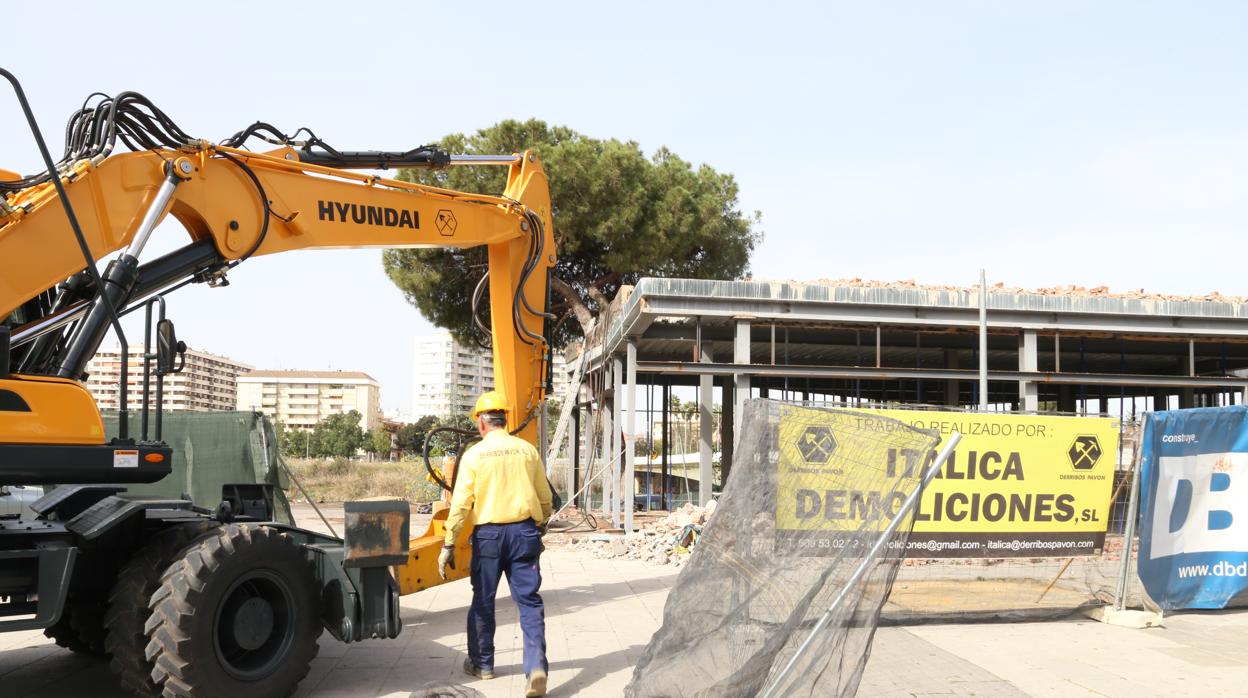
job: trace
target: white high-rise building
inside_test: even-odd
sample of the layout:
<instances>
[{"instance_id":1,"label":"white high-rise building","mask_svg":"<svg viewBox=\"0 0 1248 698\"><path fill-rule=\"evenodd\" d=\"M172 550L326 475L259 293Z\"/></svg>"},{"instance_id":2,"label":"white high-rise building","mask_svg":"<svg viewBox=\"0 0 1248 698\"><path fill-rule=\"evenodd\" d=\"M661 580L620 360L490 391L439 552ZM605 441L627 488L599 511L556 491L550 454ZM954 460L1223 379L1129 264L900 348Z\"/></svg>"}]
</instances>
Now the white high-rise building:
<instances>
[{"instance_id":1,"label":"white high-rise building","mask_svg":"<svg viewBox=\"0 0 1248 698\"><path fill-rule=\"evenodd\" d=\"M423 416L447 417L459 414L468 415L480 393L494 388L492 356L477 347L466 347L455 342L449 332L443 331L432 335L417 337L414 344L413 415L418 419Z\"/></svg>"},{"instance_id":2,"label":"white high-rise building","mask_svg":"<svg viewBox=\"0 0 1248 698\"><path fill-rule=\"evenodd\" d=\"M493 359L490 353L479 348L458 344L446 330L432 335L417 337L414 346L413 416L418 419L423 416L443 417L469 414L478 396L483 392L494 389ZM554 362L554 390L549 397L562 398L568 380L562 354L556 351Z\"/></svg>"},{"instance_id":3,"label":"white high-rise building","mask_svg":"<svg viewBox=\"0 0 1248 698\"><path fill-rule=\"evenodd\" d=\"M164 376L163 395L163 408L169 411L229 411L235 409L238 376L251 370L252 366L228 358L189 348L185 354L185 365L182 371ZM119 388L121 376L121 353L119 348L99 350L88 363L86 384L101 410L119 410ZM128 355L127 404L133 409L141 409L144 345L130 345ZM155 379L154 364L150 392L151 406L155 407Z\"/></svg>"}]
</instances>

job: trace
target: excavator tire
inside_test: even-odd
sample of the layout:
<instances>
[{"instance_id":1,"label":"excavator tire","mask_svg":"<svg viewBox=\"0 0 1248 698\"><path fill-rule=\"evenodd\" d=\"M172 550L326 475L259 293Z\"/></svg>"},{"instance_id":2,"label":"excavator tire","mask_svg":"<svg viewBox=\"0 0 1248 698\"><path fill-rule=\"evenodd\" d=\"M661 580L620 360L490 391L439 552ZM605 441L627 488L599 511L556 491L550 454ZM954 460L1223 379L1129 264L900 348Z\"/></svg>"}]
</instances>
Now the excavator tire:
<instances>
[{"instance_id":1,"label":"excavator tire","mask_svg":"<svg viewBox=\"0 0 1248 698\"><path fill-rule=\"evenodd\" d=\"M151 680L152 665L144 656L149 639L143 629L150 615L149 600L161 582L162 574L184 547L216 526L214 522L205 521L177 525L160 533L135 553L121 570L109 597L109 607L104 616L104 624L107 630L103 645L111 657L110 668L125 688L138 695L147 698L160 698L163 689Z\"/></svg>"},{"instance_id":2,"label":"excavator tire","mask_svg":"<svg viewBox=\"0 0 1248 698\"><path fill-rule=\"evenodd\" d=\"M44 630L44 635L52 639L56 644L77 653L99 657L105 657L107 653L105 638L104 611L101 603L84 603L67 604L58 622Z\"/></svg>"},{"instance_id":3,"label":"excavator tire","mask_svg":"<svg viewBox=\"0 0 1248 698\"><path fill-rule=\"evenodd\" d=\"M152 678L167 698L217 698L227 696L288 697L307 674L318 650L317 639L321 631L320 597L314 571L303 550L292 538L271 527L251 524L229 524L217 528L188 545L165 571L149 605L151 612L144 629L150 639L144 656L153 665Z\"/></svg>"}]
</instances>

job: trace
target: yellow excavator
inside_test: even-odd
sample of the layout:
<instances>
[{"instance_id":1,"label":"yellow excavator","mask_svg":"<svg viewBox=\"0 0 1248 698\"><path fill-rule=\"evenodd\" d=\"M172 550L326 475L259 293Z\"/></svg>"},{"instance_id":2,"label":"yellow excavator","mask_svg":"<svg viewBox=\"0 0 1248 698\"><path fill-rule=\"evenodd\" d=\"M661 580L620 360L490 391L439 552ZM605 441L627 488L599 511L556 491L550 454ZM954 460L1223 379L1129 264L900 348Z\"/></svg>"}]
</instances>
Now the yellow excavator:
<instances>
[{"instance_id":1,"label":"yellow excavator","mask_svg":"<svg viewBox=\"0 0 1248 698\"><path fill-rule=\"evenodd\" d=\"M225 488L216 507L181 499L127 496L126 484L157 482L171 472L172 447L161 440L160 397L163 376L179 370L185 348L164 312L164 295L186 284L225 285L232 267L269 254L320 248L487 247L488 269L471 301L476 316L487 293L496 387L510 403L509 429L534 443L550 375L549 273L556 262L548 184L540 161L533 152L497 156L453 155L430 145L407 151L338 151L304 128L290 136L260 121L217 144L192 137L141 94L93 95L68 121L64 155L53 161L18 79L0 68L13 87L44 162L44 171L29 176L0 169L0 486L58 485L20 516L0 517L0 632L41 628L70 648L107 654L122 685L143 696L287 696L307 673L323 628L342 642L396 637L400 629L398 596L442 583L436 571L446 511L439 513L422 536L410 537L407 502L347 502L344 536L339 538L276 522L272 484L242 483ZM145 348L141 430L130 429L126 381L121 382L117 435L107 438L100 412L83 382L87 364L111 329L129 356L120 318L145 309L154 346ZM381 178L370 170L446 167L507 167L506 188L495 197ZM190 235L187 245L150 260L142 254L158 225L172 216ZM467 530L460 536L453 579L467 574ZM247 149L251 143L266 143L264 153ZM96 262L112 256L102 272Z\"/></svg>"}]
</instances>

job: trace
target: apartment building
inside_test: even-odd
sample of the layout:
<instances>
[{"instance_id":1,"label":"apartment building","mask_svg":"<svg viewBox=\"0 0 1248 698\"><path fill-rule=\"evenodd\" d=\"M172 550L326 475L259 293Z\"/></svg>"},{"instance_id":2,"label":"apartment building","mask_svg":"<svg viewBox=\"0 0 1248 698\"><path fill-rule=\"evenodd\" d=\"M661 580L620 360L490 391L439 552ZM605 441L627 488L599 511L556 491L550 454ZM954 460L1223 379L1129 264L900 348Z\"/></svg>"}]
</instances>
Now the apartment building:
<instances>
[{"instance_id":1,"label":"apartment building","mask_svg":"<svg viewBox=\"0 0 1248 698\"><path fill-rule=\"evenodd\" d=\"M311 428L327 416L355 410L362 415L361 426L366 432L381 424L380 385L376 380L362 372L338 371L262 370L250 372L238 377L237 409L259 411L287 428Z\"/></svg>"},{"instance_id":2,"label":"apartment building","mask_svg":"<svg viewBox=\"0 0 1248 698\"><path fill-rule=\"evenodd\" d=\"M194 349L188 348L185 355L185 368L179 373L167 375L164 379L163 398L164 409L171 411L227 411L235 409L237 389L236 382L238 376L251 370L250 365L225 357ZM121 353L119 347L100 350L88 363L86 384L101 410L119 410L119 388L121 380ZM137 410L141 405L144 345L132 345L129 349L127 373L128 403ZM155 383L153 374L151 393L154 407Z\"/></svg>"},{"instance_id":3,"label":"apartment building","mask_svg":"<svg viewBox=\"0 0 1248 698\"><path fill-rule=\"evenodd\" d=\"M459 414L468 415L481 392L494 389L493 359L490 353L477 347L465 346L455 342L450 333L445 331L431 335L416 337L414 345L413 413L417 418L428 415L443 417ZM562 397L568 381L567 371L561 354L557 352L555 356L553 397Z\"/></svg>"}]
</instances>

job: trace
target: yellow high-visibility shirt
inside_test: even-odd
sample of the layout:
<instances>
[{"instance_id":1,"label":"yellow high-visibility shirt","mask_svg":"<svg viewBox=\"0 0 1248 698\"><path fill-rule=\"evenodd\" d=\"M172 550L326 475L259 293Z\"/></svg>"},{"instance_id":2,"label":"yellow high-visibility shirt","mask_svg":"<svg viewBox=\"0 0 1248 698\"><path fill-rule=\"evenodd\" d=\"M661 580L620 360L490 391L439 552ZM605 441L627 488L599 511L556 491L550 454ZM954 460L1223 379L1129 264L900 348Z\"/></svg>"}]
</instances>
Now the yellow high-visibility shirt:
<instances>
[{"instance_id":1,"label":"yellow high-visibility shirt","mask_svg":"<svg viewBox=\"0 0 1248 698\"><path fill-rule=\"evenodd\" d=\"M460 460L446 525L445 545L452 545L469 514L474 516L475 525L490 523L511 523L532 519L539 523L545 522L552 515L552 494L544 473L541 459L535 447L526 441L507 433L506 429L500 428L487 433L480 442L468 449Z\"/></svg>"}]
</instances>

